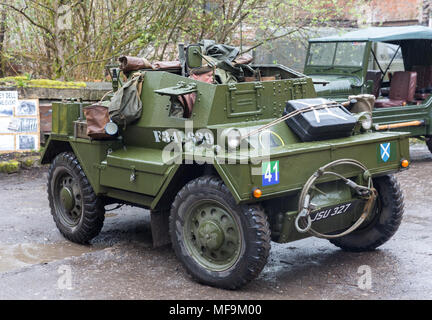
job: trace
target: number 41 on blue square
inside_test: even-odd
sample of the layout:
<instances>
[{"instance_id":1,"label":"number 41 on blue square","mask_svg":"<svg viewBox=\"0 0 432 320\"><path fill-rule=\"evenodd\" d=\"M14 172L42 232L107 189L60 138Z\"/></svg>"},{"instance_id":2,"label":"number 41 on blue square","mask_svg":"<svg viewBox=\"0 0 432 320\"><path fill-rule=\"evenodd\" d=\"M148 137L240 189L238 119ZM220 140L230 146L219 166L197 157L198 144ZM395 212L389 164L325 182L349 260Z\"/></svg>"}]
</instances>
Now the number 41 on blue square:
<instances>
[{"instance_id":1,"label":"number 41 on blue square","mask_svg":"<svg viewBox=\"0 0 432 320\"><path fill-rule=\"evenodd\" d=\"M263 162L262 165L262 185L265 186L279 184L279 161L273 161L271 162Z\"/></svg>"}]
</instances>

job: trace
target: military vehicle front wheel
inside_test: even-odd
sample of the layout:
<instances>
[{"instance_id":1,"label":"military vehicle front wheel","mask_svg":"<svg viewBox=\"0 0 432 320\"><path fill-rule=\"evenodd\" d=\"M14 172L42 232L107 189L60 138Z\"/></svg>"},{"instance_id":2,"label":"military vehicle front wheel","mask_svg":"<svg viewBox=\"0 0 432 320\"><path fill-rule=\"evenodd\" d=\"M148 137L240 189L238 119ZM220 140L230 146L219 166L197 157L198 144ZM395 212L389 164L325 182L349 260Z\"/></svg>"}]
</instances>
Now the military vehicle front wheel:
<instances>
[{"instance_id":1,"label":"military vehicle front wheel","mask_svg":"<svg viewBox=\"0 0 432 320\"><path fill-rule=\"evenodd\" d=\"M170 218L170 234L175 253L192 277L199 282L212 286L229 289L239 288L259 275L267 261L270 249L270 231L265 212L260 205L238 205L226 186L219 178L212 176L204 176L188 183L177 195L171 209Z\"/></svg>"},{"instance_id":2,"label":"military vehicle front wheel","mask_svg":"<svg viewBox=\"0 0 432 320\"><path fill-rule=\"evenodd\" d=\"M103 226L105 210L103 204L96 195L80 165L76 157L73 153L65 152L57 156L52 163L49 170L48 181L48 197L52 215L57 227L64 237L73 242L83 244L87 242L99 234Z\"/></svg>"},{"instance_id":3,"label":"military vehicle front wheel","mask_svg":"<svg viewBox=\"0 0 432 320\"><path fill-rule=\"evenodd\" d=\"M397 231L402 220L404 208L403 195L399 185L395 178L391 175L387 175L381 177L375 178L373 182L376 189L379 195L377 201L375 209L372 213L371 220L365 220L366 225L360 228L352 233L342 237L330 240L335 245L346 251L358 252L374 250L389 240Z\"/></svg>"}]
</instances>

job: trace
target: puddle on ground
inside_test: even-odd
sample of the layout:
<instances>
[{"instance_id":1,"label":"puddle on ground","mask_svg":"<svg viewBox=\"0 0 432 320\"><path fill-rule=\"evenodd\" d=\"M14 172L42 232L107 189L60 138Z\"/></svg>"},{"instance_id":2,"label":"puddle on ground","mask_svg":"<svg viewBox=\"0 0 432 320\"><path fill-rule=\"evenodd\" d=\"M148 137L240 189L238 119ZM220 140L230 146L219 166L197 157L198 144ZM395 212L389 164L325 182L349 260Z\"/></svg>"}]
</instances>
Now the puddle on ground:
<instances>
[{"instance_id":1,"label":"puddle on ground","mask_svg":"<svg viewBox=\"0 0 432 320\"><path fill-rule=\"evenodd\" d=\"M105 218L110 218L115 217L119 214L113 213L105 213Z\"/></svg>"},{"instance_id":2,"label":"puddle on ground","mask_svg":"<svg viewBox=\"0 0 432 320\"><path fill-rule=\"evenodd\" d=\"M29 244L18 244L14 245L0 244L0 272L10 271L31 265L45 263L70 257L79 256L85 253L96 251L102 248L65 243L47 244Z\"/></svg>"}]
</instances>

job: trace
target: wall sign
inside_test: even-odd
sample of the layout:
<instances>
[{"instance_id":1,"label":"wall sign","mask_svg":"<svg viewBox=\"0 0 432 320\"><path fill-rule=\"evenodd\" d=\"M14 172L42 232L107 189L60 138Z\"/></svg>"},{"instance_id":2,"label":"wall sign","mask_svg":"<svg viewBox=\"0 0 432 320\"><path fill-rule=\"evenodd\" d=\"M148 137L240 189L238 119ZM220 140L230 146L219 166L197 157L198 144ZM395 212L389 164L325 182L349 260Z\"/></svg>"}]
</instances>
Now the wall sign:
<instances>
[{"instance_id":1,"label":"wall sign","mask_svg":"<svg viewBox=\"0 0 432 320\"><path fill-rule=\"evenodd\" d=\"M25 100L18 99L18 91L0 91L0 153L15 152L22 152L35 150L39 150L40 146L40 127L39 106L39 102L37 99Z\"/></svg>"}]
</instances>

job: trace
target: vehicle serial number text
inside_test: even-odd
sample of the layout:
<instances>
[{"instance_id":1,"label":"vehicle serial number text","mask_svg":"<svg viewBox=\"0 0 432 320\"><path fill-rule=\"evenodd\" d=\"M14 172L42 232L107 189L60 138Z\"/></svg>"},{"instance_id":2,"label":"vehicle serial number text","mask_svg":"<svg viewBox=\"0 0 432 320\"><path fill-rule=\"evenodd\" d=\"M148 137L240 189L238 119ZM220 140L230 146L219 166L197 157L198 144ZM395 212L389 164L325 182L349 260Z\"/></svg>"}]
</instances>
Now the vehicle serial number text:
<instances>
[{"instance_id":1,"label":"vehicle serial number text","mask_svg":"<svg viewBox=\"0 0 432 320\"><path fill-rule=\"evenodd\" d=\"M321 220L334 216L350 212L353 207L353 203L348 203L346 204L337 206L319 211L315 213L311 214L311 218L312 222L318 221Z\"/></svg>"}]
</instances>

